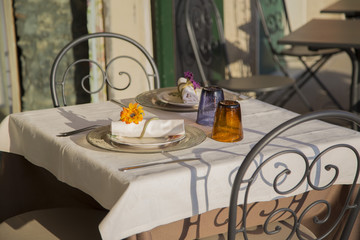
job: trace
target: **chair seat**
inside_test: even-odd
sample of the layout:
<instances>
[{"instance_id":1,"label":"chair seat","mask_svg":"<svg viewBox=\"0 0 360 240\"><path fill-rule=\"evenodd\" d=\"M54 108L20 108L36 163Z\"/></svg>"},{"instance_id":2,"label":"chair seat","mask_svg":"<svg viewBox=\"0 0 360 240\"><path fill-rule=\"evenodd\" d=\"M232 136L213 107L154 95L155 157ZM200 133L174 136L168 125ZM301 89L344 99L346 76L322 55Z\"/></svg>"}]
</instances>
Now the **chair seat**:
<instances>
[{"instance_id":1,"label":"chair seat","mask_svg":"<svg viewBox=\"0 0 360 240\"><path fill-rule=\"evenodd\" d=\"M55 209L49 209L32 211L9 218L0 224L0 239L13 240L51 240L55 239L68 240L79 240L83 239L90 240L100 240L101 238L98 226L107 213L107 211L103 211L90 209L66 208L57 208Z\"/></svg>"},{"instance_id":2,"label":"chair seat","mask_svg":"<svg viewBox=\"0 0 360 240\"><path fill-rule=\"evenodd\" d=\"M310 49L306 46L292 46L291 48L287 48L282 50L280 53L281 55L288 56L294 56L299 57L297 56L309 57L323 55L330 55L335 54L341 52L341 50L332 48L333 49L324 49L312 50Z\"/></svg>"},{"instance_id":3,"label":"chair seat","mask_svg":"<svg viewBox=\"0 0 360 240\"><path fill-rule=\"evenodd\" d=\"M270 235L264 233L262 226L254 227L247 230L248 239L251 240L272 240L287 239L292 229L293 225L293 220L283 220L285 221L274 222L270 224L268 229L271 230L275 229L276 226L280 226L281 230L278 234ZM302 237L305 239L311 240L312 239L316 239L316 236L307 228L303 225L301 225L300 228ZM203 238L200 239L202 240L228 240L227 233L223 233L223 234L214 235L209 237ZM242 233L238 233L235 238L237 240L243 240L244 238ZM296 232L293 237L290 239L295 240L296 240L300 239L296 236Z\"/></svg>"},{"instance_id":4,"label":"chair seat","mask_svg":"<svg viewBox=\"0 0 360 240\"><path fill-rule=\"evenodd\" d=\"M242 91L247 92L268 92L283 89L286 87L289 87L296 82L291 78L283 76L269 75L257 75L255 76L239 78L234 78L227 80L222 81L217 83L218 86L227 89L238 92Z\"/></svg>"}]
</instances>

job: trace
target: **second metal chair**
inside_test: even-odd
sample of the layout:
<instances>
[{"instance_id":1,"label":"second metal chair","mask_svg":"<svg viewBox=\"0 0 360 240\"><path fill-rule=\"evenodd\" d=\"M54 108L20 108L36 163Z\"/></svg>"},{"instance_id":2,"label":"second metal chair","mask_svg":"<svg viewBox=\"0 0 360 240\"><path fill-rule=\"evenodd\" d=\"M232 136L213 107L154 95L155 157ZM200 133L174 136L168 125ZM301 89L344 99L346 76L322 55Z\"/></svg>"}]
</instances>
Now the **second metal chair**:
<instances>
[{"instance_id":1,"label":"second metal chair","mask_svg":"<svg viewBox=\"0 0 360 240\"><path fill-rule=\"evenodd\" d=\"M304 67L306 69L296 77L296 82L300 89L311 79L314 79L319 86L324 90L327 95L339 109L343 109L341 105L322 81L318 78L317 73L323 66L333 55L341 52L341 49L312 49L302 46L285 47L276 43L284 34L292 32L292 30L287 10L286 1L284 0L277 0L273 1L267 0L256 0L257 8L267 42L272 54L272 56L276 64L285 76L290 76L289 70L286 66L286 60L283 58L287 56L297 58ZM284 106L287 101L294 95L295 91L290 91L284 96L279 99L279 105ZM309 63L306 59L307 57L316 58L313 63Z\"/></svg>"},{"instance_id":2,"label":"second metal chair","mask_svg":"<svg viewBox=\"0 0 360 240\"><path fill-rule=\"evenodd\" d=\"M255 92L260 99L264 99L275 91L281 90L285 91L292 89L299 94L300 98L308 108L311 108L307 100L298 89L294 80L288 76L268 75L255 75L247 77L241 77L237 78L232 76L229 65L229 60L227 52L223 26L219 11L213 0L186 0L185 5L185 14L186 26L197 67L200 73L203 86L216 85L237 92ZM215 65L218 69L224 67L224 71L225 79L214 80L215 71L211 68ZM220 60L215 60L215 55L220 55Z\"/></svg>"}]
</instances>

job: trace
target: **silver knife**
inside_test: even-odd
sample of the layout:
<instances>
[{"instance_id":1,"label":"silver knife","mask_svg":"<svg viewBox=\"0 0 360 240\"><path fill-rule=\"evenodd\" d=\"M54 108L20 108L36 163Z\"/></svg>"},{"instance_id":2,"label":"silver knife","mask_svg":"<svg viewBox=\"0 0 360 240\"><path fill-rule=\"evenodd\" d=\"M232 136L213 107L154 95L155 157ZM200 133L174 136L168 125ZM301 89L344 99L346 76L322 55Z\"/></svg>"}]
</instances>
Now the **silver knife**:
<instances>
[{"instance_id":1,"label":"silver knife","mask_svg":"<svg viewBox=\"0 0 360 240\"><path fill-rule=\"evenodd\" d=\"M128 170L136 169L145 167L158 165L165 164L175 163L191 161L198 160L202 159L200 158L189 158L187 159L170 160L169 161L161 162L152 163L139 165L130 167L119 168L119 171L124 171L124 172Z\"/></svg>"},{"instance_id":2,"label":"silver knife","mask_svg":"<svg viewBox=\"0 0 360 240\"><path fill-rule=\"evenodd\" d=\"M128 107L123 103L121 101L121 100L114 99L110 99L110 101L116 104L121 106L122 107Z\"/></svg>"}]
</instances>

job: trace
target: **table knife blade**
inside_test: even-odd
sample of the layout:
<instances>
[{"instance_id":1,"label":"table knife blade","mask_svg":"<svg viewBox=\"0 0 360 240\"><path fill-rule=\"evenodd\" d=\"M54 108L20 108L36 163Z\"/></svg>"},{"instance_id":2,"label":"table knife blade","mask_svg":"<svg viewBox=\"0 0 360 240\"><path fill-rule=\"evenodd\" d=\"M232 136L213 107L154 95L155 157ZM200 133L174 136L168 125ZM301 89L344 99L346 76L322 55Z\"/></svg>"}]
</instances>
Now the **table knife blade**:
<instances>
[{"instance_id":1,"label":"table knife blade","mask_svg":"<svg viewBox=\"0 0 360 240\"><path fill-rule=\"evenodd\" d=\"M128 107L123 103L120 101L122 100L114 99L110 99L110 101L122 107Z\"/></svg>"}]
</instances>

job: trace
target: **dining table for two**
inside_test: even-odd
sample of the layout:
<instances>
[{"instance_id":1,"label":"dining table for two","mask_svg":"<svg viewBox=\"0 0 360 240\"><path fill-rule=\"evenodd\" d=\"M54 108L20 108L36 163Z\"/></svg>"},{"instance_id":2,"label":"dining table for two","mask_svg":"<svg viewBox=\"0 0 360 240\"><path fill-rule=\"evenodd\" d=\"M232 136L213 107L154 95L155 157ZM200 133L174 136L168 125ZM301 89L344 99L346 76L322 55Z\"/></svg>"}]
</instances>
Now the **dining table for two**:
<instances>
[{"instance_id":1,"label":"dining table for two","mask_svg":"<svg viewBox=\"0 0 360 240\"><path fill-rule=\"evenodd\" d=\"M168 239L190 239L226 231L226 220L221 224L211 221L203 223L206 214L215 212L215 218L219 221L219 215L228 205L234 175L250 149L267 133L279 124L298 114L267 103L228 92L225 97L239 102L241 106L243 133L244 137L241 141L230 143L214 141L211 137L212 127L196 124L197 111L195 106L185 108L161 101L158 96L163 92L173 90L171 87L145 92L134 99L125 99L16 113L6 117L0 125L0 149L6 157L10 158L6 163L11 165L11 155L22 156L25 160L48 171L60 181L87 194L109 212L99 226L102 239L134 239L137 234L151 233L154 240L157 233ZM142 146L138 144L113 142L109 137L111 122L118 121L122 107L136 102L143 105L146 118L156 117L162 119L184 119L186 130L186 137L174 143L167 143L151 146ZM360 151L360 133L347 128L319 121L312 121L299 128L286 134L279 144L286 147L304 152L310 159L329 146L338 143L348 143ZM275 195L264 194L260 185L258 193L248 200L253 203L274 201ZM56 136L61 132L82 128L91 125L100 125L94 129L66 137ZM295 160L273 166L277 169L285 164L288 168L300 171ZM338 187L352 181L345 176L339 176L337 183ZM305 186L296 190L290 197L307 192L309 188ZM264 154L269 155L278 148L273 145ZM13 179L21 178L13 168ZM345 161L343 166L352 169L351 163ZM12 196L2 196L10 202ZM346 157L346 153L338 152L339 156Z\"/></svg>"}]
</instances>

